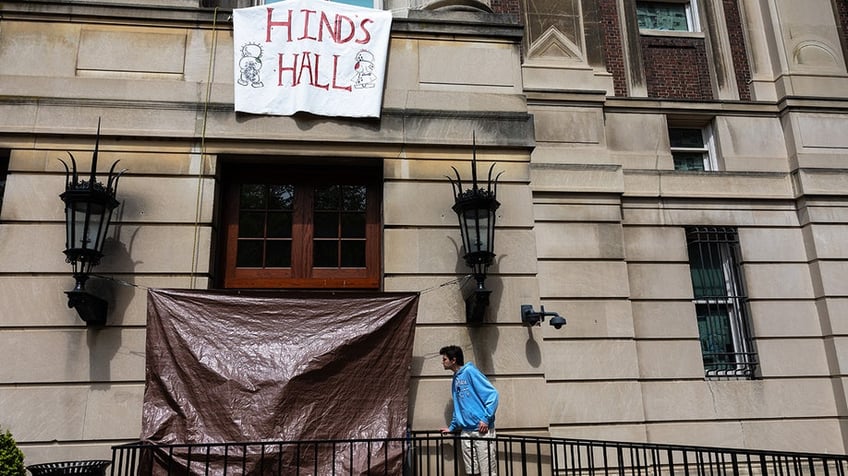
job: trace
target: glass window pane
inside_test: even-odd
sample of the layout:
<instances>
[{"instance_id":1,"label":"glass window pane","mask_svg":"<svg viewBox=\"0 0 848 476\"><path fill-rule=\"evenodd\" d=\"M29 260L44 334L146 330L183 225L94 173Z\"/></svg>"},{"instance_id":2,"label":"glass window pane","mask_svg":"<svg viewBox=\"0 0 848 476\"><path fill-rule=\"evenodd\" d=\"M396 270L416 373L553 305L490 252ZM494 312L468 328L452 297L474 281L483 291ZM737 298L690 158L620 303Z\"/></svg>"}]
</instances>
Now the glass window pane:
<instances>
[{"instance_id":1,"label":"glass window pane","mask_svg":"<svg viewBox=\"0 0 848 476\"><path fill-rule=\"evenodd\" d=\"M704 148L704 143L702 130L697 128L669 128L669 134L670 144L672 148Z\"/></svg>"},{"instance_id":2,"label":"glass window pane","mask_svg":"<svg viewBox=\"0 0 848 476\"><path fill-rule=\"evenodd\" d=\"M239 267L262 267L262 246L263 242L260 240L238 240L237 261L236 265Z\"/></svg>"},{"instance_id":3,"label":"glass window pane","mask_svg":"<svg viewBox=\"0 0 848 476\"><path fill-rule=\"evenodd\" d=\"M260 209L265 208L266 186L261 184L242 184L240 190L240 198L239 205L241 209Z\"/></svg>"},{"instance_id":4,"label":"glass window pane","mask_svg":"<svg viewBox=\"0 0 848 476\"><path fill-rule=\"evenodd\" d=\"M314 206L316 210L338 210L340 203L340 194L341 190L338 185L332 185L330 186L316 187L314 193Z\"/></svg>"},{"instance_id":5,"label":"glass window pane","mask_svg":"<svg viewBox=\"0 0 848 476\"><path fill-rule=\"evenodd\" d=\"M341 236L347 238L364 238L366 231L366 217L364 213L345 213L341 215Z\"/></svg>"},{"instance_id":6,"label":"glass window pane","mask_svg":"<svg viewBox=\"0 0 848 476\"><path fill-rule=\"evenodd\" d=\"M674 165L674 169L680 171L705 171L706 169L705 163L706 153L690 152L673 152L672 154Z\"/></svg>"},{"instance_id":7,"label":"glass window pane","mask_svg":"<svg viewBox=\"0 0 848 476\"><path fill-rule=\"evenodd\" d=\"M637 21L640 29L684 31L690 30L686 9L687 3L667 2L637 2Z\"/></svg>"},{"instance_id":8,"label":"glass window pane","mask_svg":"<svg viewBox=\"0 0 848 476\"><path fill-rule=\"evenodd\" d=\"M335 3L339 3L344 4L369 8L376 8L374 0L328 0ZM280 2L285 0L264 0L264 4L270 4Z\"/></svg>"},{"instance_id":9,"label":"glass window pane","mask_svg":"<svg viewBox=\"0 0 848 476\"><path fill-rule=\"evenodd\" d=\"M335 238L339 236L339 214L335 212L316 212L314 215L314 236L317 238Z\"/></svg>"},{"instance_id":10,"label":"glass window pane","mask_svg":"<svg viewBox=\"0 0 848 476\"><path fill-rule=\"evenodd\" d=\"M366 186L342 186L342 209L348 211L365 211L366 207Z\"/></svg>"},{"instance_id":11,"label":"glass window pane","mask_svg":"<svg viewBox=\"0 0 848 476\"><path fill-rule=\"evenodd\" d=\"M239 215L239 238L259 238L264 237L265 232L264 228L265 212L241 212Z\"/></svg>"},{"instance_id":12,"label":"glass window pane","mask_svg":"<svg viewBox=\"0 0 848 476\"><path fill-rule=\"evenodd\" d=\"M365 246L365 242L361 240L352 241L350 240L343 240L341 243L341 267L366 267Z\"/></svg>"},{"instance_id":13,"label":"glass window pane","mask_svg":"<svg viewBox=\"0 0 848 476\"><path fill-rule=\"evenodd\" d=\"M281 267L291 267L291 240L271 240L266 242L266 267L270 268Z\"/></svg>"},{"instance_id":14,"label":"glass window pane","mask_svg":"<svg viewBox=\"0 0 848 476\"><path fill-rule=\"evenodd\" d=\"M272 185L269 187L268 202L269 200L268 209L285 210L292 210L294 199L294 186L290 185Z\"/></svg>"},{"instance_id":15,"label":"glass window pane","mask_svg":"<svg viewBox=\"0 0 848 476\"><path fill-rule=\"evenodd\" d=\"M0 150L0 211L2 210L2 206L6 181L10 159L9 155L10 153L9 149Z\"/></svg>"},{"instance_id":16,"label":"glass window pane","mask_svg":"<svg viewBox=\"0 0 848 476\"><path fill-rule=\"evenodd\" d=\"M290 238L292 235L292 212L272 212L268 214L268 228L267 237L272 238Z\"/></svg>"},{"instance_id":17,"label":"glass window pane","mask_svg":"<svg viewBox=\"0 0 848 476\"><path fill-rule=\"evenodd\" d=\"M338 268L338 242L334 240L317 240L313 242L313 267L325 267Z\"/></svg>"},{"instance_id":18,"label":"glass window pane","mask_svg":"<svg viewBox=\"0 0 848 476\"><path fill-rule=\"evenodd\" d=\"M735 362L735 351L729 313L726 306L701 304L696 306L699 333L703 356L704 364L710 366Z\"/></svg>"},{"instance_id":19,"label":"glass window pane","mask_svg":"<svg viewBox=\"0 0 848 476\"><path fill-rule=\"evenodd\" d=\"M374 0L330 0L336 3L340 3L350 5L363 7L370 8L374 8Z\"/></svg>"},{"instance_id":20,"label":"glass window pane","mask_svg":"<svg viewBox=\"0 0 848 476\"><path fill-rule=\"evenodd\" d=\"M695 245L691 245L689 250L690 260L690 268L694 294L694 298L726 297L727 293L724 271L722 267L722 262L719 251L717 246L708 246L704 243L699 246Z\"/></svg>"}]
</instances>

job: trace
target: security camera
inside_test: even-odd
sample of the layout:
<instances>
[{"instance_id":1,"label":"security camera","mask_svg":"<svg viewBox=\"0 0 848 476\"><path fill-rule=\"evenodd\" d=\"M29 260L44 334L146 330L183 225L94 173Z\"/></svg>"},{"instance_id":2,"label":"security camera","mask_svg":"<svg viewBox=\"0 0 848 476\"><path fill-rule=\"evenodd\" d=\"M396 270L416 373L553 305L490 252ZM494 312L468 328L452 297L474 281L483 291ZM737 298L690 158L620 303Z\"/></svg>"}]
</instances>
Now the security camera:
<instances>
[{"instance_id":1,"label":"security camera","mask_svg":"<svg viewBox=\"0 0 848 476\"><path fill-rule=\"evenodd\" d=\"M558 315L556 315L550 319L550 325L554 327L554 328L558 330L562 328L562 326L566 325L566 319L561 316L557 314Z\"/></svg>"},{"instance_id":2,"label":"security camera","mask_svg":"<svg viewBox=\"0 0 848 476\"><path fill-rule=\"evenodd\" d=\"M529 327L539 325L549 316L551 317L550 324L556 329L560 329L566 324L566 320L557 313L555 312L546 312L543 305L541 308L541 312L536 312L533 310L532 305L521 305L521 320L523 324Z\"/></svg>"}]
</instances>

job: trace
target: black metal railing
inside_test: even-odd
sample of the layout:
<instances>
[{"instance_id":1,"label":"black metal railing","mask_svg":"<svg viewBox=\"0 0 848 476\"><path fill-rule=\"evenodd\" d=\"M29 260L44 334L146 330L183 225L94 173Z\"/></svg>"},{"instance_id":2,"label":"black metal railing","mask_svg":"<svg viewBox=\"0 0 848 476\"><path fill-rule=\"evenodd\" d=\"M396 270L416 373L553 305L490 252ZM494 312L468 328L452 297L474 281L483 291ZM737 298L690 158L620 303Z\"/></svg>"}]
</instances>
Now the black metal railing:
<instances>
[{"instance_id":1,"label":"black metal railing","mask_svg":"<svg viewBox=\"0 0 848 476\"><path fill-rule=\"evenodd\" d=\"M111 476L138 475L361 475L448 476L465 474L460 437L428 433L414 433L405 438L255 442L218 444L156 445L140 442L113 447ZM776 475L845 476L848 468L848 455L805 453L657 444L600 441L506 435L487 439L490 452L497 458L497 474L501 476L522 475L617 476L733 476ZM483 475L488 475L488 468L484 468Z\"/></svg>"}]
</instances>

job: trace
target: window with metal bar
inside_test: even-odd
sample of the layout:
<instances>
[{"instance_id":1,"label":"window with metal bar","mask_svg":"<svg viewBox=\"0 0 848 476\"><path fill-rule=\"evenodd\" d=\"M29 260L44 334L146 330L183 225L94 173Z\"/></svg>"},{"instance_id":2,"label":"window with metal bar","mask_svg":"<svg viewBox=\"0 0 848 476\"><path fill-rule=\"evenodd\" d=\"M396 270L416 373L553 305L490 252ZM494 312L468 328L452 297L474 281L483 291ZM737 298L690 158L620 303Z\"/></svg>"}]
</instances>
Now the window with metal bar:
<instances>
[{"instance_id":1,"label":"window with metal bar","mask_svg":"<svg viewBox=\"0 0 848 476\"><path fill-rule=\"evenodd\" d=\"M6 181L10 159L10 151L7 149L0 149L0 211L2 211L3 197L4 197Z\"/></svg>"},{"instance_id":2,"label":"window with metal bar","mask_svg":"<svg viewBox=\"0 0 848 476\"><path fill-rule=\"evenodd\" d=\"M686 231L691 276L703 361L707 377L734 377L753 378L757 363L747 314L747 298L741 273L739 243L736 229L725 227L690 227Z\"/></svg>"}]
</instances>

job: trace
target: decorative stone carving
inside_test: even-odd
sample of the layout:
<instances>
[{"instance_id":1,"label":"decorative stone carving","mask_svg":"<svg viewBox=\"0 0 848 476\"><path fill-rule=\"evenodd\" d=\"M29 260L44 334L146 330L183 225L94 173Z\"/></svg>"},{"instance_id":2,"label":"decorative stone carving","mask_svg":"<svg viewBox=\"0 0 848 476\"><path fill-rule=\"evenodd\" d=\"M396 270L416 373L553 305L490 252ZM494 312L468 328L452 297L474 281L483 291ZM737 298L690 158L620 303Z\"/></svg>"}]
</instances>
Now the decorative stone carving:
<instances>
[{"instance_id":1,"label":"decorative stone carving","mask_svg":"<svg viewBox=\"0 0 848 476\"><path fill-rule=\"evenodd\" d=\"M527 57L534 58L553 59L555 58L580 61L584 59L582 53L581 48L555 27L551 27L546 31L535 41L530 46Z\"/></svg>"},{"instance_id":2,"label":"decorative stone carving","mask_svg":"<svg viewBox=\"0 0 848 476\"><path fill-rule=\"evenodd\" d=\"M823 42L812 40L799 42L795 47L792 56L793 62L798 65L808 67L813 67L828 70L839 70L839 62L837 58L836 53L830 46Z\"/></svg>"},{"instance_id":3,"label":"decorative stone carving","mask_svg":"<svg viewBox=\"0 0 848 476\"><path fill-rule=\"evenodd\" d=\"M491 13L493 11L489 0L434 0L436 1L427 2L422 9L429 10L451 10L474 11L479 11Z\"/></svg>"}]
</instances>

